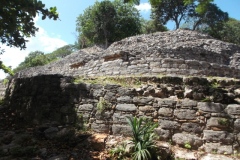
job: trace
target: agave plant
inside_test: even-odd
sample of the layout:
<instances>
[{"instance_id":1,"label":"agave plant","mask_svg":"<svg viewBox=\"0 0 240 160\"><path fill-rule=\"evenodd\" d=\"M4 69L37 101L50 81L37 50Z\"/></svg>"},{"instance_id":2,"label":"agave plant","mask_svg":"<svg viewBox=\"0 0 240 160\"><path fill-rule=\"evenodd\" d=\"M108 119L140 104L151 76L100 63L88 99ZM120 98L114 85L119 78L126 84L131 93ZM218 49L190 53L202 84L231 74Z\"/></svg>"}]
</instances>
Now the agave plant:
<instances>
[{"instance_id":1,"label":"agave plant","mask_svg":"<svg viewBox=\"0 0 240 160\"><path fill-rule=\"evenodd\" d=\"M147 119L140 117L141 118L131 117L127 117L127 121L130 126L131 130L132 130L133 138L132 140L134 144L134 153L132 154L133 160L148 160L152 159L152 151L156 148L154 140L157 138L156 134L154 133L154 129L159 125L156 123L154 123Z\"/></svg>"}]
</instances>

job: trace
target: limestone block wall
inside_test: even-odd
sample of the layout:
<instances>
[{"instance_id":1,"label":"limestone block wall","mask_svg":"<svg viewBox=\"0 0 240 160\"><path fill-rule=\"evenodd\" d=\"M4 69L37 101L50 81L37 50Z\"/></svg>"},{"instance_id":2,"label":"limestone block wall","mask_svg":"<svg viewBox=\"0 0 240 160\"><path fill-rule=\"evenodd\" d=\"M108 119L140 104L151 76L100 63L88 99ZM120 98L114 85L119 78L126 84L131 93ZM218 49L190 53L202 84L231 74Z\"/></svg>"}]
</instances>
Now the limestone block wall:
<instances>
[{"instance_id":1,"label":"limestone block wall","mask_svg":"<svg viewBox=\"0 0 240 160\"><path fill-rule=\"evenodd\" d=\"M46 74L61 74L67 76L84 76L88 77L99 76L139 75L157 75L161 74L168 75L203 76L210 76L231 77L240 78L239 59L240 47L236 45L216 40L209 36L197 32L178 29L180 30L165 32L160 32L152 34L135 36L126 38L118 42L113 43L107 50L95 48L92 51L91 48L81 50L55 62L48 65L24 70L18 73L16 77L20 78Z\"/></svg>"},{"instance_id":2,"label":"limestone block wall","mask_svg":"<svg viewBox=\"0 0 240 160\"><path fill-rule=\"evenodd\" d=\"M7 87L7 83L4 83L4 80L1 80L0 83L0 99L3 99L5 96L5 92Z\"/></svg>"},{"instance_id":3,"label":"limestone block wall","mask_svg":"<svg viewBox=\"0 0 240 160\"><path fill-rule=\"evenodd\" d=\"M6 93L6 102L14 113L12 119L17 124L26 123L31 126L41 125L47 123L53 123L56 125L72 125L79 128L87 127L93 131L111 134L130 135L130 129L126 122L126 116L148 117L159 124L156 132L162 140L184 147L187 143L194 149L201 149L207 152L212 153L232 154L234 150L240 150L240 106L239 102L240 94L240 81L232 79L218 80L217 79L209 80L204 78L190 77L143 77L133 78L138 83L138 87L125 87L115 84L102 85L101 83L97 84L91 84L85 83L75 84L72 77L66 77L59 75L44 75L28 78L21 78L12 80ZM104 101L105 106L101 108L98 107ZM127 83L131 78L125 78Z\"/></svg>"}]
</instances>

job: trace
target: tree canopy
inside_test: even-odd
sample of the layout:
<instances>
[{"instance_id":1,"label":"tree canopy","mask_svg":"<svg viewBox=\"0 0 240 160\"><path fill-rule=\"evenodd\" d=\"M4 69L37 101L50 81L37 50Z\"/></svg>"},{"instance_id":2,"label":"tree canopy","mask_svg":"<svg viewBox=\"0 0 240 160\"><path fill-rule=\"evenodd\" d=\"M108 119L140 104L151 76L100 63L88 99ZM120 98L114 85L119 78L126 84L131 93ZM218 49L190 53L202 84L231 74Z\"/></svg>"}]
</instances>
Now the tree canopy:
<instances>
[{"instance_id":1,"label":"tree canopy","mask_svg":"<svg viewBox=\"0 0 240 160\"><path fill-rule=\"evenodd\" d=\"M228 42L233 43L240 45L240 21L233 18L229 18L229 20L223 23L223 27L222 28L218 33L219 35L221 40Z\"/></svg>"},{"instance_id":2,"label":"tree canopy","mask_svg":"<svg viewBox=\"0 0 240 160\"><path fill-rule=\"evenodd\" d=\"M19 48L22 49L26 48L26 38L35 35L35 33L38 29L39 28L35 27L34 19L40 12L42 15L42 19L45 19L47 17L51 19L52 17L55 21L58 17L58 13L56 11L56 7L52 7L49 9L45 8L45 4L38 0L26 0L22 1L12 0L1 0L0 7L0 37L1 43L5 44L10 47L14 46Z\"/></svg>"},{"instance_id":3,"label":"tree canopy","mask_svg":"<svg viewBox=\"0 0 240 160\"><path fill-rule=\"evenodd\" d=\"M169 21L171 20L175 22L176 28L177 30L180 26L180 23L184 20L186 20L190 15L194 14L195 10L195 6L196 7L194 3L185 4L184 1L185 0L161 0L158 4L154 4L152 10L152 15L151 15L154 20L158 21L164 25Z\"/></svg>"},{"instance_id":4,"label":"tree canopy","mask_svg":"<svg viewBox=\"0 0 240 160\"><path fill-rule=\"evenodd\" d=\"M16 47L21 49L25 49L26 47L27 38L35 35L35 33L39 29L35 26L34 19L38 14L41 14L43 20L47 17L51 19L51 18L55 20L58 19L58 15L56 7L52 7L48 9L44 7L46 6L39 0L1 0L0 7L0 41L1 43L11 47ZM2 69L6 72L11 71L11 69L6 67L1 61L0 64L1 62L0 69ZM1 53L5 52L4 51L0 46L0 53Z\"/></svg>"},{"instance_id":5,"label":"tree canopy","mask_svg":"<svg viewBox=\"0 0 240 160\"><path fill-rule=\"evenodd\" d=\"M26 57L24 61L19 64L17 68L14 69L14 71L15 73L26 68L38 66L41 66L46 64L50 61L49 60L45 54L43 53L45 52L39 51L33 51L35 52L30 52L28 56Z\"/></svg>"},{"instance_id":6,"label":"tree canopy","mask_svg":"<svg viewBox=\"0 0 240 160\"><path fill-rule=\"evenodd\" d=\"M79 44L82 48L96 44L104 44L106 48L110 44L121 39L126 37L135 35L140 34L141 28L140 15L137 9L131 4L123 4L121 0L116 0L112 2L107 0L103 0L105 1L98 2L86 9L83 14L79 15L77 19L77 30L79 34L79 39L78 37Z\"/></svg>"}]
</instances>

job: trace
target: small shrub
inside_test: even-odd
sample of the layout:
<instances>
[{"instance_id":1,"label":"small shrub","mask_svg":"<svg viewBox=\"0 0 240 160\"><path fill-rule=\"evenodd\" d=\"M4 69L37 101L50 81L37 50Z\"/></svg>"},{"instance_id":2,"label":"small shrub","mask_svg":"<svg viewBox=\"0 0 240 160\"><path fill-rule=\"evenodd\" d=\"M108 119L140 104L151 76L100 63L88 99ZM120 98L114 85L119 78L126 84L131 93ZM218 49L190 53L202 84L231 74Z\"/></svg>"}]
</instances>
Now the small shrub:
<instances>
[{"instance_id":1,"label":"small shrub","mask_svg":"<svg viewBox=\"0 0 240 160\"><path fill-rule=\"evenodd\" d=\"M112 158L119 160L125 159L123 158L127 156L126 153L127 155L126 150L126 143L122 143L124 144L119 145L116 147L110 150L110 154Z\"/></svg>"},{"instance_id":2,"label":"small shrub","mask_svg":"<svg viewBox=\"0 0 240 160\"><path fill-rule=\"evenodd\" d=\"M157 159L157 157L154 157L152 156L156 156L156 145L154 141L155 140L157 139L157 135L155 134L154 130L158 125L159 124L150 121L150 120L140 117L141 118L131 117L127 117L127 121L130 126L132 132L133 138L132 136L132 141L134 145L134 151L132 154L132 156L133 160L146 160Z\"/></svg>"},{"instance_id":3,"label":"small shrub","mask_svg":"<svg viewBox=\"0 0 240 160\"><path fill-rule=\"evenodd\" d=\"M192 147L190 143L188 142L186 142L184 146L186 149L191 149Z\"/></svg>"},{"instance_id":4,"label":"small shrub","mask_svg":"<svg viewBox=\"0 0 240 160\"><path fill-rule=\"evenodd\" d=\"M111 106L112 105L108 102L102 97L101 96L97 105L97 112L101 114L102 114L104 110L110 108Z\"/></svg>"}]
</instances>

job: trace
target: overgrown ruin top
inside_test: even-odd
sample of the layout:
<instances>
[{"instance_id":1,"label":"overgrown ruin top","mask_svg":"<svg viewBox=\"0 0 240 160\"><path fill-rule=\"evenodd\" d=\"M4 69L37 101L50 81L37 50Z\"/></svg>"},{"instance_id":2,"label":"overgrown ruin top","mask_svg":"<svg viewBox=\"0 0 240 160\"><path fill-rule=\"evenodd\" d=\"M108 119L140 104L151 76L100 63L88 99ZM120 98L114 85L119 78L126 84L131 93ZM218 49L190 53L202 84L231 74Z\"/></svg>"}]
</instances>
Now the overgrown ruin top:
<instances>
[{"instance_id":1,"label":"overgrown ruin top","mask_svg":"<svg viewBox=\"0 0 240 160\"><path fill-rule=\"evenodd\" d=\"M217 40L207 35L197 32L188 30L178 29L179 30L164 32L159 32L151 34L129 37L114 43L105 50L96 46L94 47L80 50L62 59L44 66L30 68L19 72L16 76L19 77L28 77L47 74L60 74L68 76L84 76L88 77L95 76L117 76L126 75L130 76L137 75L155 75L168 75L191 76L214 76L225 77L240 78L240 47L234 44L229 43Z\"/></svg>"}]
</instances>

